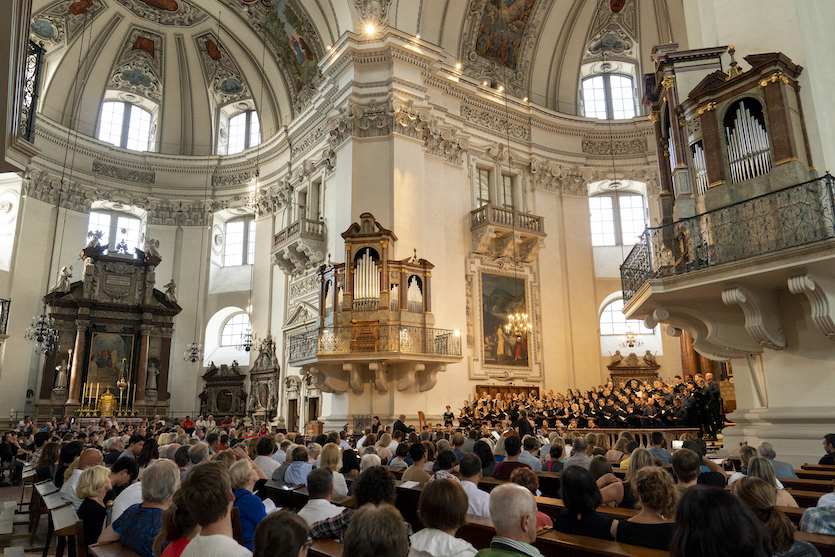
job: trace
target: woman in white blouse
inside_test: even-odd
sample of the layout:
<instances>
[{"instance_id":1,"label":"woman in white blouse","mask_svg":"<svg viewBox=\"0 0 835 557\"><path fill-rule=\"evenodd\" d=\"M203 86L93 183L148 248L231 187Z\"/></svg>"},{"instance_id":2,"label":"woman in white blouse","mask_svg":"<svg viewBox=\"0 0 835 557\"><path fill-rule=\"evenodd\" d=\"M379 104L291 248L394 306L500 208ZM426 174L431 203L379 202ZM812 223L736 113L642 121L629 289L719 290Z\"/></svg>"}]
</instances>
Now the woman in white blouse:
<instances>
[{"instance_id":1,"label":"woman in white blouse","mask_svg":"<svg viewBox=\"0 0 835 557\"><path fill-rule=\"evenodd\" d=\"M343 474L339 472L341 464L341 452L338 446L333 443L327 443L323 448L321 452L320 461L321 467L330 469L333 474L333 483L334 493L344 495L348 495L348 488Z\"/></svg>"}]
</instances>

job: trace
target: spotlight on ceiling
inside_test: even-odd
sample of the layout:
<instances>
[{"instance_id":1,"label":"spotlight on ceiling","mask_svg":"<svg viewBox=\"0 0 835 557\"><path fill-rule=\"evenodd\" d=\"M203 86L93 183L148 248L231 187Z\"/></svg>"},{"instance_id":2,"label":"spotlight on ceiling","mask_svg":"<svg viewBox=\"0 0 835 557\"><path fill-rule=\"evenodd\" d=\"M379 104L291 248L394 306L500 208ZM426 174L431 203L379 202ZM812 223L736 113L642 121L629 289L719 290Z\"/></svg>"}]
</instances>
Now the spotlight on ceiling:
<instances>
[{"instance_id":1,"label":"spotlight on ceiling","mask_svg":"<svg viewBox=\"0 0 835 557\"><path fill-rule=\"evenodd\" d=\"M455 68L458 70L460 70L462 66L461 67L461 63L456 63Z\"/></svg>"},{"instance_id":2,"label":"spotlight on ceiling","mask_svg":"<svg viewBox=\"0 0 835 557\"><path fill-rule=\"evenodd\" d=\"M498 90L499 92L503 92L504 91L504 87L503 86L499 86Z\"/></svg>"},{"instance_id":3,"label":"spotlight on ceiling","mask_svg":"<svg viewBox=\"0 0 835 557\"><path fill-rule=\"evenodd\" d=\"M420 34L418 34L417 33L416 38L419 39L421 38Z\"/></svg>"},{"instance_id":4,"label":"spotlight on ceiling","mask_svg":"<svg viewBox=\"0 0 835 557\"><path fill-rule=\"evenodd\" d=\"M370 23L365 26L365 30L366 34L374 34L376 30L375 25L371 23Z\"/></svg>"}]
</instances>

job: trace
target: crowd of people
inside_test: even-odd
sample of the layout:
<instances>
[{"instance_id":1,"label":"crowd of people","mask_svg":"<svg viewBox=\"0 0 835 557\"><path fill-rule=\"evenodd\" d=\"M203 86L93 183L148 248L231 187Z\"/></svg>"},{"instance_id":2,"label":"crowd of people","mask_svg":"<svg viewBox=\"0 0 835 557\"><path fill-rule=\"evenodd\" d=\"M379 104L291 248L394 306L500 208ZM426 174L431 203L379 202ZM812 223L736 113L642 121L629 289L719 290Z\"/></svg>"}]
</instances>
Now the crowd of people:
<instances>
[{"instance_id":1,"label":"crowd of people","mask_svg":"<svg viewBox=\"0 0 835 557\"><path fill-rule=\"evenodd\" d=\"M700 427L700 435L715 439L724 424L720 387L710 372L703 375L681 377L677 375L672 383L656 380L652 382L635 380L621 381L616 385L610 381L605 385L599 385L583 392L569 389L565 394L550 392L539 396L532 390L527 393L499 394L493 399L486 391L474 402L464 401L456 420L463 428L477 425L500 426L504 424L515 424L525 416L534 430L546 426L551 429L634 428ZM448 406L443 416L445 426L456 423L455 415Z\"/></svg>"},{"instance_id":2,"label":"crowd of people","mask_svg":"<svg viewBox=\"0 0 835 557\"><path fill-rule=\"evenodd\" d=\"M81 428L50 421L40 427L25 418L20 429L6 434L0 447L4 460L34 463L38 479L54 481L83 521L86 544L120 542L142 557L304 556L315 538L341 539L345 557L385 556L434 557L476 555L476 548L456 535L468 515L490 521L497 532L489 548L478 551L479 557L540 554L533 544L540 528L666 550L676 557L748 555L818 556L812 545L795 539L795 526L777 507L798 506L777 478L793 472L768 443L740 449L743 469L731 475L707 457L704 440L686 437L683 448L670 451L660 430L650 436L650 448L641 448L627 429L610 448L604 434L548 431L548 424L532 434L510 426L496 431L486 426L413 430L402 416L389 427L377 419L360 435L334 431L311 438L275 432L249 436L234 427L234 420L202 426L189 420L167 424L155 419L136 426L107 421ZM417 511L423 528L415 532L396 507L394 468L402 470L402 481L421 488ZM803 514L801 530L835 535L835 494L828 494ZM560 471L560 495L564 508L551 517L537 509L538 471ZM261 489L271 479L274 486L306 486L310 501L298 512L277 508ZM601 504L638 510L628 520L615 520L598 511ZM488 493L478 486L484 476L506 481ZM835 434L824 437L825 461L835 456ZM233 535L232 508L240 516L240 544ZM353 508L344 508L333 502L345 494L353 497ZM627 471L623 481L613 474L614 467ZM113 501L109 525L106 508Z\"/></svg>"}]
</instances>

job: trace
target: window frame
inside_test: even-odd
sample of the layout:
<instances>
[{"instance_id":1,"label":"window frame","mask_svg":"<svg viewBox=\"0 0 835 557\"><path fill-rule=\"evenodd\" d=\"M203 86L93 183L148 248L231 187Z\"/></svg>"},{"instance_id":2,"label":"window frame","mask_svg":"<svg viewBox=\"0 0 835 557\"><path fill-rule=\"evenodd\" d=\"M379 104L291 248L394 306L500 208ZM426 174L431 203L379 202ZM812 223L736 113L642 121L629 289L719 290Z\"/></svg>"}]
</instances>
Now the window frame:
<instances>
[{"instance_id":1,"label":"window frame","mask_svg":"<svg viewBox=\"0 0 835 557\"><path fill-rule=\"evenodd\" d=\"M501 173L501 207L508 210L515 210L515 202L514 197L516 184L514 182L514 176L510 174ZM508 204L508 193L510 198Z\"/></svg>"},{"instance_id":2,"label":"window frame","mask_svg":"<svg viewBox=\"0 0 835 557\"><path fill-rule=\"evenodd\" d=\"M476 208L478 208L491 204L490 186L491 176L491 170L483 167L476 167L475 185L476 187ZM482 196L486 193L486 197Z\"/></svg>"},{"instance_id":3,"label":"window frame","mask_svg":"<svg viewBox=\"0 0 835 557\"><path fill-rule=\"evenodd\" d=\"M110 216L109 229L105 232L107 240L101 242L102 245L109 244L109 249L105 253L115 254L116 243L118 236L118 223L120 218L125 218L138 221L139 224L138 235L135 245L129 243L129 255L133 256L131 245L138 249L142 249L140 242L145 231L145 224L143 219L132 213L108 209L91 209L88 214L87 234L94 231L100 231L98 228L94 229L90 229L90 219L93 214L98 214Z\"/></svg>"},{"instance_id":4,"label":"window frame","mask_svg":"<svg viewBox=\"0 0 835 557\"><path fill-rule=\"evenodd\" d=\"M589 196L589 201L596 198L612 198L612 221L614 225L614 235L615 243L612 244L606 243L599 244L594 242L595 232L593 228L591 231L592 247L632 246L639 241L637 237L634 242L627 243L623 241L623 233L624 229L623 222L623 207L621 203L624 198L631 197L638 197L641 199L644 227L641 232L648 226L648 210L647 201L643 194L631 191L617 192L612 192L607 191ZM590 205L589 210L590 225L592 223L592 209Z\"/></svg>"},{"instance_id":5,"label":"window frame","mask_svg":"<svg viewBox=\"0 0 835 557\"><path fill-rule=\"evenodd\" d=\"M249 329L251 330L251 319L246 311L240 311L230 315L222 324L219 330L218 344L218 348L233 347L233 348L237 346L241 343L243 334ZM225 344L224 339L226 328L230 325L234 327L236 324L231 323L235 318L242 316L246 316L246 322L237 337L232 340L232 344Z\"/></svg>"},{"instance_id":6,"label":"window frame","mask_svg":"<svg viewBox=\"0 0 835 557\"><path fill-rule=\"evenodd\" d=\"M226 122L227 138L226 136L225 151L225 155L234 155L261 144L262 138L260 120L257 110L248 107L248 109L236 112L229 116ZM231 151L232 133L231 135L232 121L244 115L244 144L243 148L239 150ZM217 146L219 152L223 146L219 138ZM258 129L254 132L253 128L253 116ZM257 141L253 142L253 134L257 134Z\"/></svg>"},{"instance_id":7,"label":"window frame","mask_svg":"<svg viewBox=\"0 0 835 557\"><path fill-rule=\"evenodd\" d=\"M253 215L248 215L228 220L224 224L224 238L223 251L221 255L222 267L237 267L254 264L256 231L255 219ZM243 232L241 264L227 264L226 260L228 246L228 226L235 223L243 223Z\"/></svg>"},{"instance_id":8,"label":"window frame","mask_svg":"<svg viewBox=\"0 0 835 557\"><path fill-rule=\"evenodd\" d=\"M625 303L622 296L610 300L600 311L598 318L598 332L601 337L623 336L630 327L634 327L631 331L638 336L654 336L656 332L655 328L651 329L647 328L641 320L627 319L625 315L621 311ZM616 332L608 332L604 333L604 326L603 319L605 315L614 315L616 314L621 316L623 322L624 330L618 333L615 326L620 324L619 320L612 320L606 325L612 325L612 329ZM620 301L620 308L612 310L609 309Z\"/></svg>"},{"instance_id":9,"label":"window frame","mask_svg":"<svg viewBox=\"0 0 835 557\"><path fill-rule=\"evenodd\" d=\"M637 97L635 89L636 83L635 77L627 73L619 72L600 72L587 75L581 78L580 83L580 105L582 108L583 116L590 118L609 120L625 120L632 119L640 115L637 104ZM633 116L626 118L614 118L614 106L611 81L613 76L629 80L631 85L632 99L632 106ZM592 116L588 115L586 109L586 101L584 87L586 82L599 77L603 79L603 88L604 100L606 111L606 117Z\"/></svg>"},{"instance_id":10,"label":"window frame","mask_svg":"<svg viewBox=\"0 0 835 557\"><path fill-rule=\"evenodd\" d=\"M96 139L116 147L137 152L154 152L154 146L152 143L154 120L154 113L141 105L118 99L108 99L102 101L100 111L97 128ZM109 103L122 105L122 122L119 133L120 140L118 145L108 140L101 138L103 121L104 105ZM131 127L131 116L134 109L144 112L147 116L149 120L148 125L148 134L145 139L146 145L146 149L134 149L127 146L130 141Z\"/></svg>"}]
</instances>

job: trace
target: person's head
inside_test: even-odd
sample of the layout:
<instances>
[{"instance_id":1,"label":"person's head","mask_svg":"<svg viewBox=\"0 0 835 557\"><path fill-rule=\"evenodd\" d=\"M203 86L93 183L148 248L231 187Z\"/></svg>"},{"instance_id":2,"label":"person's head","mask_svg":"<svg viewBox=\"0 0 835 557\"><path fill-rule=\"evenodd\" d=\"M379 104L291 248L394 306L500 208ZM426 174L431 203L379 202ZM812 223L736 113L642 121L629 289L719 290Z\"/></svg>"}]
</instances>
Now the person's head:
<instances>
[{"instance_id":1,"label":"person's head","mask_svg":"<svg viewBox=\"0 0 835 557\"><path fill-rule=\"evenodd\" d=\"M178 491L173 497L172 504L164 513L162 519L162 527L154 542L154 555L161 555L163 543L192 537L197 527L197 522L182 500L182 493Z\"/></svg>"},{"instance_id":2,"label":"person's head","mask_svg":"<svg viewBox=\"0 0 835 557\"><path fill-rule=\"evenodd\" d=\"M78 469L83 470L94 466L103 465L103 455L98 449L86 449L80 455L78 463Z\"/></svg>"},{"instance_id":3,"label":"person's head","mask_svg":"<svg viewBox=\"0 0 835 557\"><path fill-rule=\"evenodd\" d=\"M405 423L406 418L405 414L401 414L400 416L399 414L398 420Z\"/></svg>"},{"instance_id":4,"label":"person's head","mask_svg":"<svg viewBox=\"0 0 835 557\"><path fill-rule=\"evenodd\" d=\"M174 454L174 461L178 467L183 468L189 465L190 461L189 453L191 448L187 445L183 445L178 448Z\"/></svg>"},{"instance_id":5,"label":"person's head","mask_svg":"<svg viewBox=\"0 0 835 557\"><path fill-rule=\"evenodd\" d=\"M640 447L637 442L633 440L626 442L626 445L625 454L630 455L637 449Z\"/></svg>"},{"instance_id":6,"label":"person's head","mask_svg":"<svg viewBox=\"0 0 835 557\"><path fill-rule=\"evenodd\" d=\"M598 455L598 456L593 457L589 465L589 471L595 481L607 473L612 473L613 469L608 460L603 456Z\"/></svg>"},{"instance_id":7,"label":"person's head","mask_svg":"<svg viewBox=\"0 0 835 557\"><path fill-rule=\"evenodd\" d=\"M359 469L361 474L367 470L373 467L377 467L381 465L381 461L380 457L376 454L372 454L363 454L360 461L360 465Z\"/></svg>"},{"instance_id":8,"label":"person's head","mask_svg":"<svg viewBox=\"0 0 835 557\"><path fill-rule=\"evenodd\" d=\"M383 433L379 438L379 444L378 442L379 447L384 448L389 446L392 442L392 438L390 434L388 433Z\"/></svg>"},{"instance_id":9,"label":"person's head","mask_svg":"<svg viewBox=\"0 0 835 557\"><path fill-rule=\"evenodd\" d=\"M307 444L308 458L310 460L315 460L321 453L322 449L322 445L317 442Z\"/></svg>"},{"instance_id":10,"label":"person's head","mask_svg":"<svg viewBox=\"0 0 835 557\"><path fill-rule=\"evenodd\" d=\"M441 479L427 483L421 492L418 505L418 514L422 523L428 528L433 528L441 530L456 530L464 524L468 507L468 496L458 481L446 479Z\"/></svg>"},{"instance_id":11,"label":"person's head","mask_svg":"<svg viewBox=\"0 0 835 557\"><path fill-rule=\"evenodd\" d=\"M106 466L99 465L87 468L81 473L76 489L76 494L80 499L91 498L102 496L112 488L110 477L110 471Z\"/></svg>"},{"instance_id":12,"label":"person's head","mask_svg":"<svg viewBox=\"0 0 835 557\"><path fill-rule=\"evenodd\" d=\"M458 432L453 435L452 442L453 447L461 449L460 448L464 446L465 441L465 437L462 433Z\"/></svg>"},{"instance_id":13,"label":"person's head","mask_svg":"<svg viewBox=\"0 0 835 557\"><path fill-rule=\"evenodd\" d=\"M521 440L518 436L512 435L505 438L504 447L508 457L515 457L519 455L521 450Z\"/></svg>"},{"instance_id":14,"label":"person's head","mask_svg":"<svg viewBox=\"0 0 835 557\"><path fill-rule=\"evenodd\" d=\"M468 435L469 439L470 439L474 441L478 439L479 437L479 433L477 429L474 428L469 431Z\"/></svg>"},{"instance_id":15,"label":"person's head","mask_svg":"<svg viewBox=\"0 0 835 557\"><path fill-rule=\"evenodd\" d=\"M653 431L650 437L650 440L653 447L661 447L664 443L664 436L662 432L658 431Z\"/></svg>"},{"instance_id":16,"label":"person's head","mask_svg":"<svg viewBox=\"0 0 835 557\"><path fill-rule=\"evenodd\" d=\"M755 457L750 460L748 466L748 477L756 477L764 480L776 489L777 485L776 475L772 464L770 460L761 456L759 457Z\"/></svg>"},{"instance_id":17,"label":"person's head","mask_svg":"<svg viewBox=\"0 0 835 557\"><path fill-rule=\"evenodd\" d=\"M158 460L147 467L143 473L141 484L141 492L143 502L163 503L171 500L175 492L180 486L180 472L177 466L173 462L166 460Z\"/></svg>"},{"instance_id":18,"label":"person's head","mask_svg":"<svg viewBox=\"0 0 835 557\"><path fill-rule=\"evenodd\" d=\"M227 468L229 468L238 461L236 455L230 450L225 450L219 452L215 454L213 460L223 463Z\"/></svg>"},{"instance_id":19,"label":"person's head","mask_svg":"<svg viewBox=\"0 0 835 557\"><path fill-rule=\"evenodd\" d=\"M153 439L147 439L144 443L140 452L136 458L136 462L140 467L147 466L150 462L159 458L158 442Z\"/></svg>"},{"instance_id":20,"label":"person's head","mask_svg":"<svg viewBox=\"0 0 835 557\"><path fill-rule=\"evenodd\" d=\"M743 466L747 467L751 459L759 455L758 449L748 445L743 445L739 451L739 455L742 465Z\"/></svg>"},{"instance_id":21,"label":"person's head","mask_svg":"<svg viewBox=\"0 0 835 557\"><path fill-rule=\"evenodd\" d=\"M408 454L411 459L415 465L419 465L425 459L426 453L426 449L422 443L415 443L408 447Z\"/></svg>"},{"instance_id":22,"label":"person's head","mask_svg":"<svg viewBox=\"0 0 835 557\"><path fill-rule=\"evenodd\" d=\"M229 473L225 466L221 462L207 461L195 466L186 477L181 488L185 503L201 527L205 527L218 522L226 518L234 500ZM146 479L143 475L143 485Z\"/></svg>"},{"instance_id":23,"label":"person's head","mask_svg":"<svg viewBox=\"0 0 835 557\"><path fill-rule=\"evenodd\" d=\"M765 458L772 460L776 459L776 451L771 443L767 442L762 442L757 448L759 455Z\"/></svg>"},{"instance_id":24,"label":"person's head","mask_svg":"<svg viewBox=\"0 0 835 557\"><path fill-rule=\"evenodd\" d=\"M495 460L492 450L489 444L483 440L479 440L474 443L473 452L480 459L482 468L485 468L491 465Z\"/></svg>"},{"instance_id":25,"label":"person's head","mask_svg":"<svg viewBox=\"0 0 835 557\"><path fill-rule=\"evenodd\" d=\"M309 530L307 522L291 510L285 509L268 515L257 525L253 541L254 546L253 557L305 557L312 542L309 537Z\"/></svg>"},{"instance_id":26,"label":"person's head","mask_svg":"<svg viewBox=\"0 0 835 557\"><path fill-rule=\"evenodd\" d=\"M732 490L764 525L772 544L772 548L775 553L787 551L793 545L796 529L791 520L782 512L776 508L776 496L774 487L769 485L766 481L759 478L749 477L742 477L732 485Z\"/></svg>"},{"instance_id":27,"label":"person's head","mask_svg":"<svg viewBox=\"0 0 835 557\"><path fill-rule=\"evenodd\" d=\"M36 448L41 448L48 442L51 437L51 433L41 431L34 434L33 440Z\"/></svg>"},{"instance_id":28,"label":"person's head","mask_svg":"<svg viewBox=\"0 0 835 557\"><path fill-rule=\"evenodd\" d=\"M131 435L127 444L127 450L131 452L135 455L139 455L141 452L145 442L145 438L142 434L135 433Z\"/></svg>"},{"instance_id":29,"label":"person's head","mask_svg":"<svg viewBox=\"0 0 835 557\"><path fill-rule=\"evenodd\" d=\"M643 508L653 510L670 519L678 502L678 492L669 473L661 467L651 466L641 469L636 475L634 481L634 489L641 503Z\"/></svg>"},{"instance_id":30,"label":"person's head","mask_svg":"<svg viewBox=\"0 0 835 557\"><path fill-rule=\"evenodd\" d=\"M377 506L370 504L366 504L354 513L344 537L343 542L344 555L354 557L403 557L408 552L408 539L403 517L397 509L389 504L381 504Z\"/></svg>"},{"instance_id":31,"label":"person's head","mask_svg":"<svg viewBox=\"0 0 835 557\"><path fill-rule=\"evenodd\" d=\"M375 466L364 471L355 482L354 489L354 500L357 508L369 503L376 505L383 503L394 504L396 491L395 490L395 484L392 476L386 469L380 466Z\"/></svg>"},{"instance_id":32,"label":"person's head","mask_svg":"<svg viewBox=\"0 0 835 557\"><path fill-rule=\"evenodd\" d=\"M292 451L292 462L308 462L309 457L307 449L304 445L297 445Z\"/></svg>"},{"instance_id":33,"label":"person's head","mask_svg":"<svg viewBox=\"0 0 835 557\"><path fill-rule=\"evenodd\" d=\"M456 464L456 457L455 453L451 450L443 450L438 454L437 461L440 469L447 471L451 470Z\"/></svg>"},{"instance_id":34,"label":"person's head","mask_svg":"<svg viewBox=\"0 0 835 557\"><path fill-rule=\"evenodd\" d=\"M232 491L244 488L252 489L250 488L258 480L258 475L254 468L251 466L248 460L240 460L228 467L228 469Z\"/></svg>"},{"instance_id":35,"label":"person's head","mask_svg":"<svg viewBox=\"0 0 835 557\"><path fill-rule=\"evenodd\" d=\"M475 484L481 478L482 468L482 462L478 455L472 453L464 456L459 463L459 474L461 479L468 479L475 480Z\"/></svg>"},{"instance_id":36,"label":"person's head","mask_svg":"<svg viewBox=\"0 0 835 557\"><path fill-rule=\"evenodd\" d=\"M363 442L362 446L365 447L370 447L375 445L377 440L377 436L373 433L369 432L366 436L365 440Z\"/></svg>"},{"instance_id":37,"label":"person's head","mask_svg":"<svg viewBox=\"0 0 835 557\"><path fill-rule=\"evenodd\" d=\"M338 446L335 443L331 442L325 444L321 451L320 466L335 472L338 472L341 464L341 454Z\"/></svg>"},{"instance_id":38,"label":"person's head","mask_svg":"<svg viewBox=\"0 0 835 557\"><path fill-rule=\"evenodd\" d=\"M331 470L323 466L314 470L307 475L307 487L310 499L329 499L332 494L333 484L333 474Z\"/></svg>"},{"instance_id":39,"label":"person's head","mask_svg":"<svg viewBox=\"0 0 835 557\"><path fill-rule=\"evenodd\" d=\"M437 445L437 452L439 452L443 450L451 450L451 446L450 442L446 439L439 439Z\"/></svg>"},{"instance_id":40,"label":"person's head","mask_svg":"<svg viewBox=\"0 0 835 557\"><path fill-rule=\"evenodd\" d=\"M257 454L260 456L271 456L275 451L275 439L271 436L267 435L262 437L258 440L257 447Z\"/></svg>"},{"instance_id":41,"label":"person's head","mask_svg":"<svg viewBox=\"0 0 835 557\"><path fill-rule=\"evenodd\" d=\"M219 451L220 441L220 437L218 433L213 432L206 435L206 441L209 446L215 451Z\"/></svg>"},{"instance_id":42,"label":"person's head","mask_svg":"<svg viewBox=\"0 0 835 557\"><path fill-rule=\"evenodd\" d=\"M529 435L524 438L523 443L524 450L530 452L536 451L539 447L539 443L536 437Z\"/></svg>"},{"instance_id":43,"label":"person's head","mask_svg":"<svg viewBox=\"0 0 835 557\"><path fill-rule=\"evenodd\" d=\"M111 466L111 477L114 487L120 487L128 485L135 481L139 472L139 467L137 463L134 459L124 458L120 458Z\"/></svg>"},{"instance_id":44,"label":"person's head","mask_svg":"<svg viewBox=\"0 0 835 557\"><path fill-rule=\"evenodd\" d=\"M629 467L626 474L625 481L630 482L634 479L638 471L642 468L655 465L656 461L655 457L650 453L648 449L638 448L631 454Z\"/></svg>"},{"instance_id":45,"label":"person's head","mask_svg":"<svg viewBox=\"0 0 835 557\"><path fill-rule=\"evenodd\" d=\"M579 436L573 439L572 445L573 449L572 454L578 454L585 453L588 448L588 445L584 437Z\"/></svg>"},{"instance_id":46,"label":"person's head","mask_svg":"<svg viewBox=\"0 0 835 557\"><path fill-rule=\"evenodd\" d=\"M579 466L569 466L560 473L560 496L566 508L573 514L585 514L593 512L602 502L602 497L593 477L589 471Z\"/></svg>"},{"instance_id":47,"label":"person's head","mask_svg":"<svg viewBox=\"0 0 835 557\"><path fill-rule=\"evenodd\" d=\"M768 538L761 523L742 502L739 498L727 491L713 487L697 486L686 491L676 508L676 526L670 550L671 557L735 557L743 555L747 557L765 557L772 554Z\"/></svg>"},{"instance_id":48,"label":"person's head","mask_svg":"<svg viewBox=\"0 0 835 557\"><path fill-rule=\"evenodd\" d=\"M682 448L674 453L672 457L672 464L674 472L680 483L686 484L695 481L700 473L701 459L699 455L694 451L686 448Z\"/></svg>"},{"instance_id":49,"label":"person's head","mask_svg":"<svg viewBox=\"0 0 835 557\"><path fill-rule=\"evenodd\" d=\"M500 485L491 491L489 506L490 513L497 535L525 543L532 544L536 539L536 517L537 509L535 497L529 490L513 482Z\"/></svg>"},{"instance_id":50,"label":"person's head","mask_svg":"<svg viewBox=\"0 0 835 557\"><path fill-rule=\"evenodd\" d=\"M47 443L44 447L38 463L36 463L36 469L40 469L57 464L60 456L60 445L54 442L52 443Z\"/></svg>"},{"instance_id":51,"label":"person's head","mask_svg":"<svg viewBox=\"0 0 835 557\"><path fill-rule=\"evenodd\" d=\"M703 440L699 439L689 439L683 442L683 447L690 449L697 453L701 457L706 456L706 444Z\"/></svg>"},{"instance_id":52,"label":"person's head","mask_svg":"<svg viewBox=\"0 0 835 557\"><path fill-rule=\"evenodd\" d=\"M511 473L510 480L512 482L528 489L531 493L535 495L539 487L539 483L538 476L529 468L525 467L521 467L516 469Z\"/></svg>"},{"instance_id":53,"label":"person's head","mask_svg":"<svg viewBox=\"0 0 835 557\"><path fill-rule=\"evenodd\" d=\"M195 444L190 446L188 452L189 459L192 464L198 464L204 461L208 458L209 454L209 446L204 442L199 442Z\"/></svg>"},{"instance_id":54,"label":"person's head","mask_svg":"<svg viewBox=\"0 0 835 557\"><path fill-rule=\"evenodd\" d=\"M823 443L824 452L831 453L835 452L835 433L831 433L824 436Z\"/></svg>"}]
</instances>

